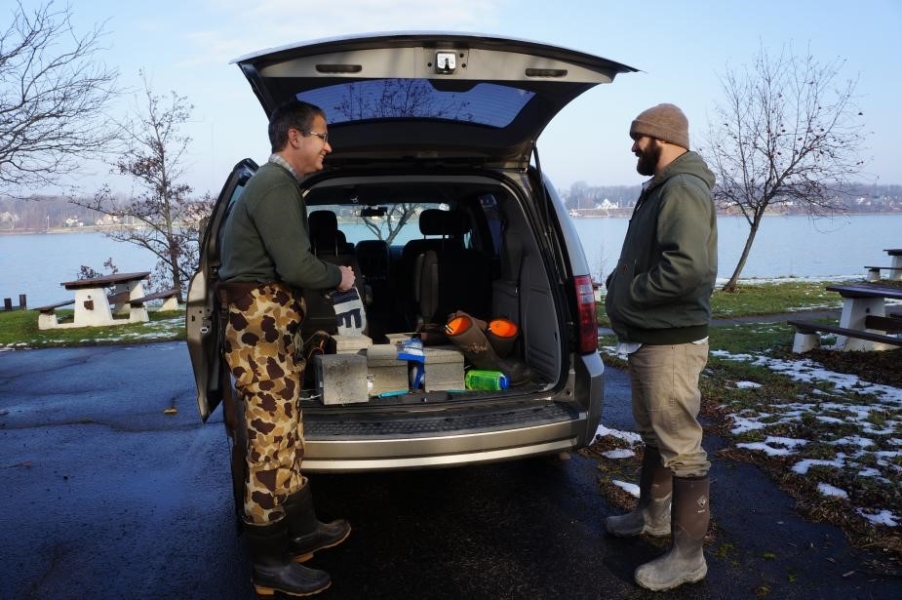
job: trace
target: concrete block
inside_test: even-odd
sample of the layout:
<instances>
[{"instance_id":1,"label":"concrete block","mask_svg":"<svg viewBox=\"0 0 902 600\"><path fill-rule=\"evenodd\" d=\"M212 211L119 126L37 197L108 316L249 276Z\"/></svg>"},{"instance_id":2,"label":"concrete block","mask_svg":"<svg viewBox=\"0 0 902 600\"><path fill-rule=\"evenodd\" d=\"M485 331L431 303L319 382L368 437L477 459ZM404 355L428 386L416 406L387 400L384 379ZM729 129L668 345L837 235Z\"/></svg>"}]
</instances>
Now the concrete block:
<instances>
[{"instance_id":1,"label":"concrete block","mask_svg":"<svg viewBox=\"0 0 902 600\"><path fill-rule=\"evenodd\" d=\"M818 334L802 333L797 332L794 337L793 350L792 348L793 353L804 353L810 350L817 349L820 345L820 338Z\"/></svg>"},{"instance_id":2,"label":"concrete block","mask_svg":"<svg viewBox=\"0 0 902 600\"><path fill-rule=\"evenodd\" d=\"M367 360L365 356L357 354L316 355L316 376L317 388L323 403L327 405L364 402L368 401L367 384Z\"/></svg>"},{"instance_id":3,"label":"concrete block","mask_svg":"<svg viewBox=\"0 0 902 600\"><path fill-rule=\"evenodd\" d=\"M464 356L456 346L431 346L423 348L425 352L424 375L424 391L453 390L465 390Z\"/></svg>"},{"instance_id":4,"label":"concrete block","mask_svg":"<svg viewBox=\"0 0 902 600\"><path fill-rule=\"evenodd\" d=\"M413 332L401 332L397 333L389 333L385 334L389 344L394 346L398 346L404 342L408 340L415 335Z\"/></svg>"},{"instance_id":5,"label":"concrete block","mask_svg":"<svg viewBox=\"0 0 902 600\"><path fill-rule=\"evenodd\" d=\"M336 343L336 354L356 354L368 348L372 345L372 339L364 334L351 336L337 334L332 336Z\"/></svg>"},{"instance_id":6,"label":"concrete block","mask_svg":"<svg viewBox=\"0 0 902 600\"><path fill-rule=\"evenodd\" d=\"M398 349L394 344L375 344L366 349L367 367L368 389L369 395L374 396L386 392L392 392L409 389L408 366L406 361L397 359Z\"/></svg>"}]
</instances>

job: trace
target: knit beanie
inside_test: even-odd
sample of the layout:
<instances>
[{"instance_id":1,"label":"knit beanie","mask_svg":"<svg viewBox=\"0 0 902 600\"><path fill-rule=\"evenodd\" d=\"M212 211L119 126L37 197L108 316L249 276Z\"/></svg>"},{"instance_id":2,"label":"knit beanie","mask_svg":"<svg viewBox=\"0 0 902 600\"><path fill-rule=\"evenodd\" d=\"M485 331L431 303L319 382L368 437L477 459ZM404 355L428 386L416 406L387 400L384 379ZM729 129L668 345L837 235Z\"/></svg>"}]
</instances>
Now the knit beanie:
<instances>
[{"instance_id":1,"label":"knit beanie","mask_svg":"<svg viewBox=\"0 0 902 600\"><path fill-rule=\"evenodd\" d=\"M632 122L630 129L630 136L635 139L643 135L667 142L689 149L688 121L685 115L677 106L667 103L657 105L642 112Z\"/></svg>"}]
</instances>

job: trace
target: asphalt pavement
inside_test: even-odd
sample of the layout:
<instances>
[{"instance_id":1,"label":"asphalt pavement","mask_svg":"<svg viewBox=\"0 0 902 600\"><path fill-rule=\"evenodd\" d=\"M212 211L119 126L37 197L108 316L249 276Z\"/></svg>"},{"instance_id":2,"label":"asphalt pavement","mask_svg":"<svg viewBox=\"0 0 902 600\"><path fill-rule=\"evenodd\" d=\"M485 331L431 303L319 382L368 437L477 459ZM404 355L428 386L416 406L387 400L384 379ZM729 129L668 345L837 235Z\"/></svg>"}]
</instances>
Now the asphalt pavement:
<instances>
[{"instance_id":1,"label":"asphalt pavement","mask_svg":"<svg viewBox=\"0 0 902 600\"><path fill-rule=\"evenodd\" d=\"M183 342L0 352L0 489L6 502L0 514L0 600L188 598L226 600L253 597L248 563L235 527L228 470L228 446L219 410L205 426L198 419L187 351ZM354 528L346 544L315 556L312 565L330 571L334 584L321 599L462 599L728 598L833 599L902 597L902 580L874 570L876 554L854 551L837 528L804 520L794 509L794 501L752 465L714 460L711 509L718 528L715 545L707 549L709 573L705 581L663 595L641 590L631 581L634 568L664 551L646 539L618 540L603 535L603 518L620 511L601 498L595 460L574 454L463 468L379 474L314 476L312 486L322 517L348 517ZM630 429L629 388L624 373L608 368L604 423L611 427ZM705 443L712 454L723 442L714 437Z\"/></svg>"}]
</instances>

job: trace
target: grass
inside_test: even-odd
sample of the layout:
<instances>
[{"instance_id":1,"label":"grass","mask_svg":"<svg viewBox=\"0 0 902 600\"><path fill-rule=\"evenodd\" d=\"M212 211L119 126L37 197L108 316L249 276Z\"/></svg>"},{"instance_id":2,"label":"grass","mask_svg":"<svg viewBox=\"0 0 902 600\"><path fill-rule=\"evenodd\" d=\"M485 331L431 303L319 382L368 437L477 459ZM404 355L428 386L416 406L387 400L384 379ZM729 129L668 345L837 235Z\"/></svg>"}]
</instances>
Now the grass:
<instances>
[{"instance_id":1,"label":"grass","mask_svg":"<svg viewBox=\"0 0 902 600\"><path fill-rule=\"evenodd\" d=\"M102 345L185 340L184 311L148 311L149 321L145 323L133 323L112 326L41 330L38 327L38 312L31 310L0 311L0 348L37 348ZM57 310L61 322L72 321L73 310Z\"/></svg>"}]
</instances>

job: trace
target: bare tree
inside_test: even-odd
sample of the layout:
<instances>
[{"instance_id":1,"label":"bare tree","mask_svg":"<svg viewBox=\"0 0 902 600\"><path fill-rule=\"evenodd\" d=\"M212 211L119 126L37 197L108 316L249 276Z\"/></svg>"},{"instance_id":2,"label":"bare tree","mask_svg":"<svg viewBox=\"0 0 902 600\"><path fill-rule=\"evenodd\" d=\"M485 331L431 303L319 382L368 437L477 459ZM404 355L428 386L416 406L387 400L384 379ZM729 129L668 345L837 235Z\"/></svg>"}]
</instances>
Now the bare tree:
<instances>
[{"instance_id":1,"label":"bare tree","mask_svg":"<svg viewBox=\"0 0 902 600\"><path fill-rule=\"evenodd\" d=\"M802 208L811 216L842 210L843 188L852 177L862 171L864 164L858 154L866 137L858 108L853 103L857 80L838 81L842 60L819 63L810 53L800 56L785 48L778 56L770 56L762 46L751 69L730 70L720 79L726 100L715 108L716 121L709 123L708 148L703 152L719 180L713 196L720 206L741 212L751 227L742 254L729 281L722 287L726 291L734 291L766 212L779 206Z\"/></svg>"},{"instance_id":2,"label":"bare tree","mask_svg":"<svg viewBox=\"0 0 902 600\"><path fill-rule=\"evenodd\" d=\"M213 200L208 194L200 199L191 198L193 188L179 181L184 175L184 163L191 138L180 134L180 127L190 120L193 107L185 98L171 91L168 101L154 94L146 77L142 71L144 85L143 108L138 109L130 122L121 126L129 149L114 163L114 170L120 174L132 177L143 190L138 197L126 202L119 200L106 185L89 200L71 198L72 203L115 217L122 226L108 233L108 237L140 246L152 252L158 259L151 283L158 289L170 286L179 290L179 302L183 299L182 289L198 266L198 244L202 233L201 225L212 209Z\"/></svg>"},{"instance_id":3,"label":"bare tree","mask_svg":"<svg viewBox=\"0 0 902 600\"><path fill-rule=\"evenodd\" d=\"M422 205L415 203L399 203L391 205L385 214L378 217L363 216L363 224L379 239L384 240L390 245L401 230Z\"/></svg>"},{"instance_id":4,"label":"bare tree","mask_svg":"<svg viewBox=\"0 0 902 600\"><path fill-rule=\"evenodd\" d=\"M28 13L20 2L13 8L11 25L0 34L0 190L19 197L27 196L26 188L58 183L60 178L82 168L84 160L101 157L115 138L115 129L105 113L110 101L117 96L117 73L96 60L104 32L100 25L84 35L77 34L70 21L71 15L69 7L57 10L51 1Z\"/></svg>"}]
</instances>

